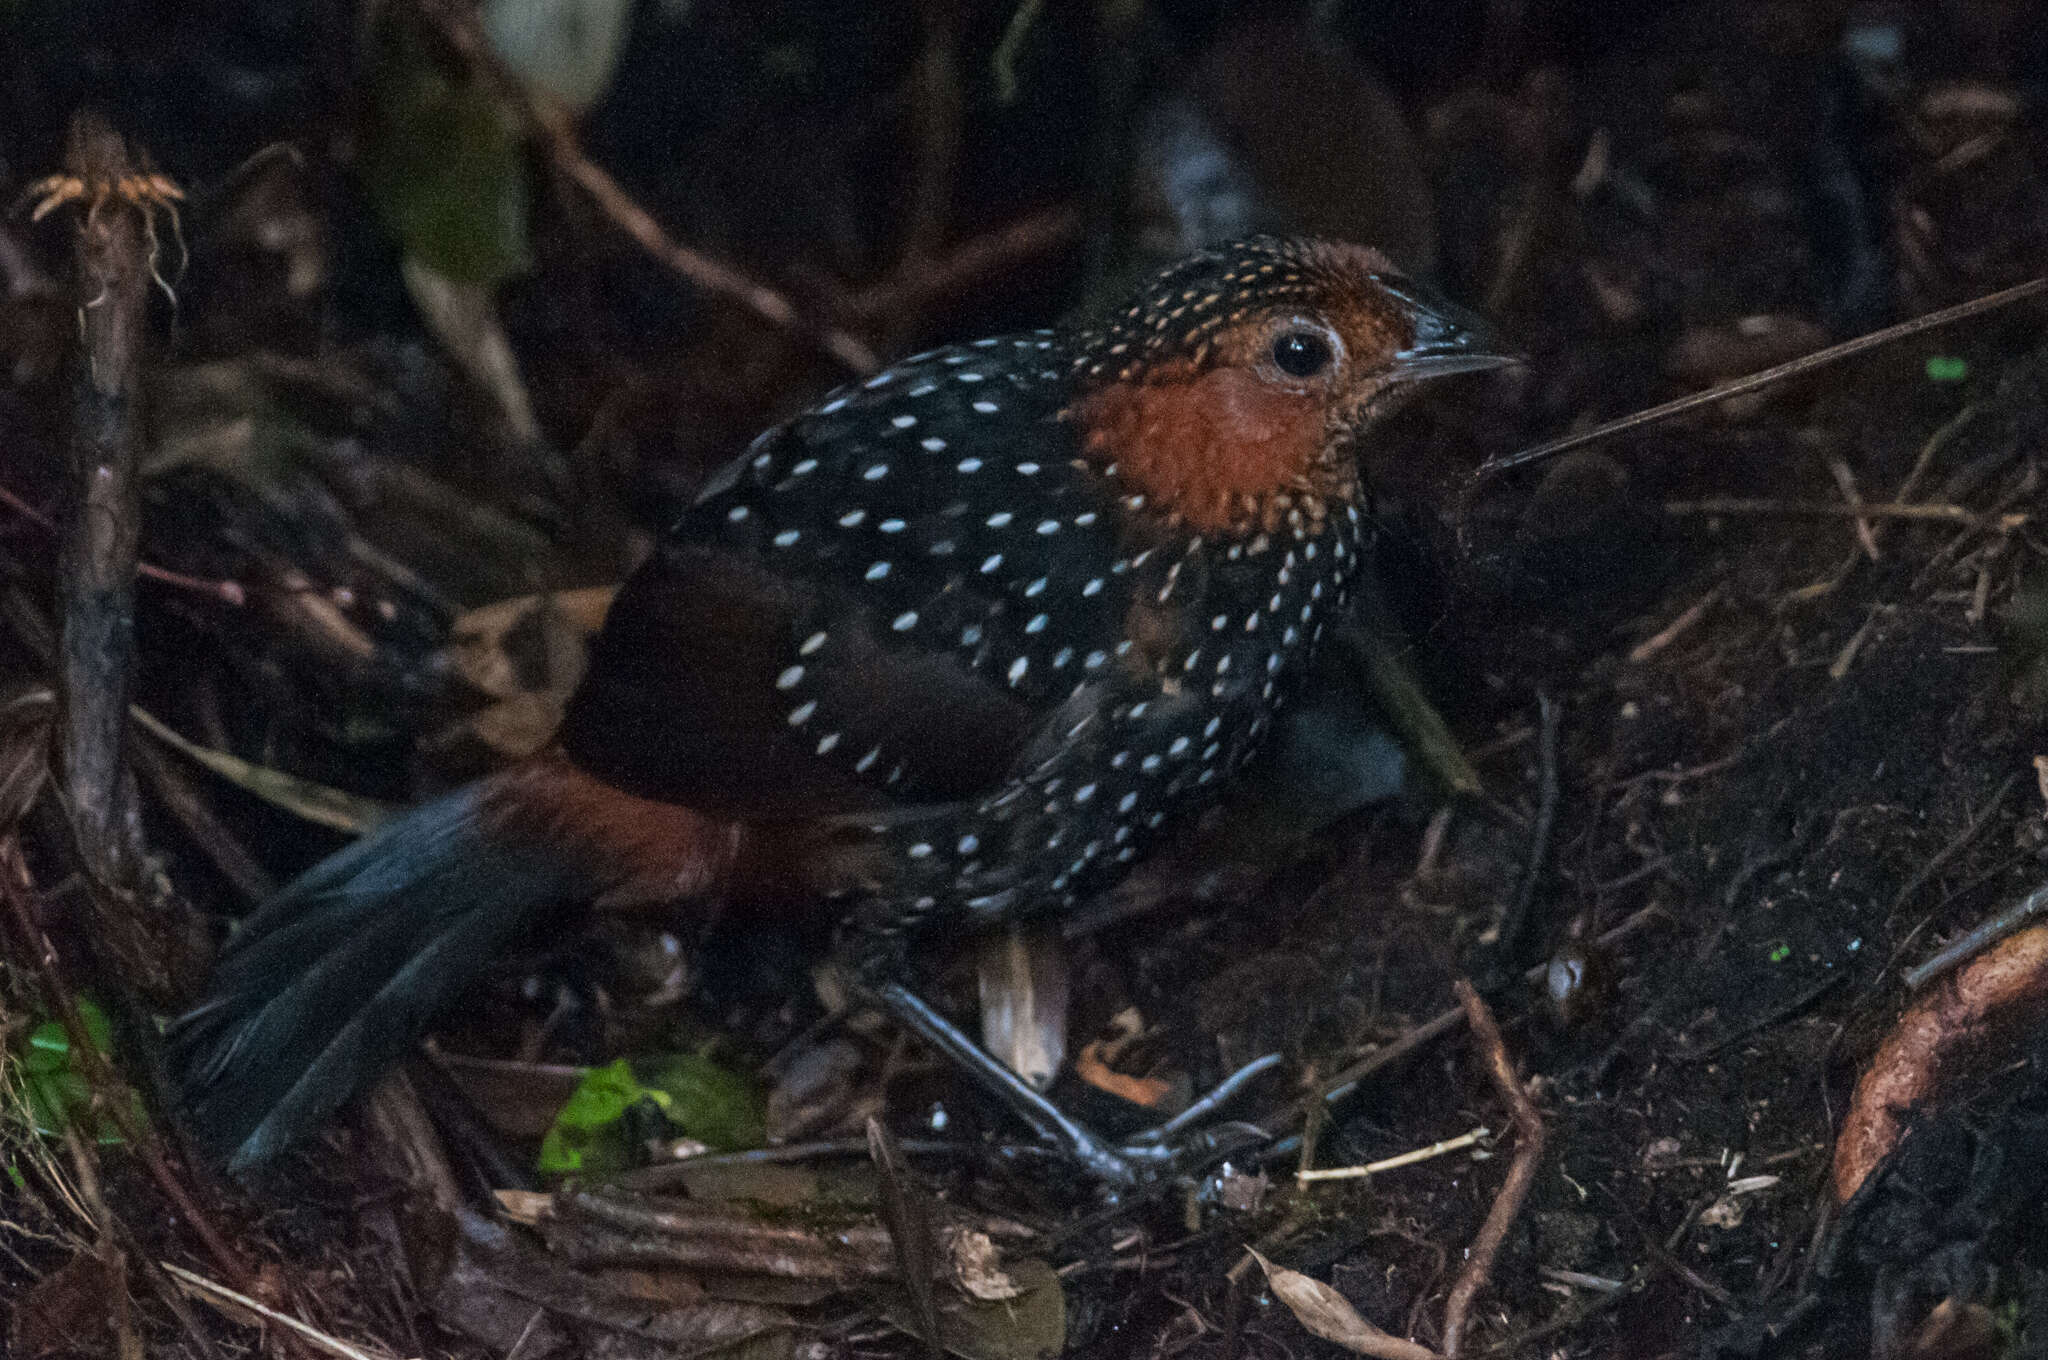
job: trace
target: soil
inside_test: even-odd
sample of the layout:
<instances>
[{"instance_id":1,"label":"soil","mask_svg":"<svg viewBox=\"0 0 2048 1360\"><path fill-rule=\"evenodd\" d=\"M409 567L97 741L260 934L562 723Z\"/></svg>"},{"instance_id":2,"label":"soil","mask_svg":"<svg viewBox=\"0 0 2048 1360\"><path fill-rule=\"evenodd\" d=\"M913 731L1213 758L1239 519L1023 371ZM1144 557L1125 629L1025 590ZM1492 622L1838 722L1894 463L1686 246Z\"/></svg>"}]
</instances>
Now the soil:
<instances>
[{"instance_id":1,"label":"soil","mask_svg":"<svg viewBox=\"0 0 2048 1360\"><path fill-rule=\"evenodd\" d=\"M1531 1188L1478 1295L1462 1354L1610 1356L2048 1355L2048 1239L2038 1226L2048 1094L2033 1028L1939 1074L1898 1149L1845 1205L1832 1188L1834 1141L1863 1069L1913 996L1903 973L2040 885L2048 857L2048 587L2040 525L2048 360L2036 299L1496 477L1486 459L2042 273L2048 265L2048 19L2028 5L1695 4L1621 21L1598 5L1452 6L1429 32L1372 8L1244 30L1304 47L1304 137L1324 99L1380 110L1346 122L1403 196L1379 221L1433 234L1438 278L1527 352L1523 370L1455 386L1399 419L1364 455L1383 532L1372 628L1440 711L1480 787L1455 797L1412 743L1395 796L1276 807L1251 796L1147 867L1068 938L1075 1050L1132 1010L1142 1033L1111 1065L1185 1097L1268 1051L1284 1059L1228 1112L1281 1135L1322 1085L1451 1008L1459 978L1481 987L1548 1133ZM580 627L532 612L486 648L514 677L492 689L447 643L495 600L615 581L704 472L845 375L816 345L688 289L537 163L530 262L496 296L539 434L524 438L407 302L395 247L351 174L349 134L373 75L351 39L319 55L227 4L212 20L253 47L206 56L200 21L33 27L8 62L22 114L0 142L11 185L57 160L61 121L23 93L123 71L99 91L170 174L190 180L190 268L152 364L143 557L186 575L251 583L253 608L154 583L142 595L137 700L172 728L249 763L395 804L449 786L543 738L574 673ZM445 1054L563 1067L699 1047L764 1089L779 1128L855 1138L876 1111L906 1140L943 1132L986 1155L912 1163L945 1210L996 1215L1040 1233L1015 1252L1058 1269L1070 1355L1334 1356L1248 1263L1245 1247L1334 1288L1363 1319L1437 1348L1447 1298L1514 1159L1511 1116L1463 1025L1405 1051L1307 1120L1315 1167L1359 1165L1488 1128L1484 1142L1365 1179L1296 1183L1299 1145L1243 1147L1207 1176L1110 1205L1028 1155L973 1091L871 1022L828 1028L817 933L598 927L507 966L437 1042ZM929 36L915 8L864 24L824 2L648 21L580 137L682 241L736 261L884 355L1044 319L1108 286L1103 261L1184 226L1157 185L1105 219L1088 193L1113 113L1230 78L1236 12L1159 5L1129 70L1052 59L1106 44L1074 15L1044 15L1015 105L972 90L945 222L900 250L921 174L912 70ZM258 1187L224 1185L166 1141L170 1169L248 1262L266 1303L402 1355L527 1354L451 1296L555 1269L483 1240L454 1207L532 1180L533 1086L468 1114L451 1092L421 1091L441 1140L362 1114ZM16 1353L220 1354L254 1345L247 1317L187 1299L139 1263L223 1270L128 1141L66 1147L21 1126L10 1101L5 1144L17 1175L0 1235ZM205 933L341 838L152 744L139 787L153 874ZM1 223L4 490L35 506L57 503L70 323L61 215ZM93 945L54 797L30 811L0 776L0 813L72 987L107 996L128 1080L149 1094L147 1016L174 1012ZM917 1354L897 1295L860 1286L803 1297L711 1274L714 1295L789 1308L801 1321L761 1355ZM0 678L43 697L54 555L40 529L0 508ZM1238 175L1274 186L1260 223L1357 217L1358 188L1260 165L1282 111L1221 100ZM13 932L0 999L10 1049L50 1012L46 978ZM136 72L189 70L202 93L244 63L270 72L275 98L210 110ZM1023 220L1048 234L947 287L944 248ZM561 1353L685 1354L590 1339L597 1321L544 1296ZM1057 1090L1090 1120L1128 1130L1152 1117L1069 1073ZM1013 7L966 5L949 41L987 63ZM299 116L319 131L300 164L235 166ZM44 698L0 712L0 751L40 750ZM935 997L971 1014L972 960L934 959ZM658 78L663 63L748 72L716 91ZM1386 725L1367 702L1339 713L1357 739ZM347 6L308 6L334 34L356 32Z\"/></svg>"}]
</instances>

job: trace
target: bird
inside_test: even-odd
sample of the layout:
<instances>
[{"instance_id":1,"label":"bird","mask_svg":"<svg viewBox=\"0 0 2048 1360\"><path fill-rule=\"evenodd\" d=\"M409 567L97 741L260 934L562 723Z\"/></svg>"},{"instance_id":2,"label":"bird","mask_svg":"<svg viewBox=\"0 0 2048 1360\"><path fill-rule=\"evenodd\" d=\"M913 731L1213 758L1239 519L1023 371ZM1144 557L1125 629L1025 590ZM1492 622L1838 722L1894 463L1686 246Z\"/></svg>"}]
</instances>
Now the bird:
<instances>
[{"instance_id":1,"label":"bird","mask_svg":"<svg viewBox=\"0 0 2048 1360\"><path fill-rule=\"evenodd\" d=\"M565 928L577 903L623 911L804 900L836 913L835 948L873 999L992 1088L1036 1133L1108 1183L1131 1185L1145 1169L1007 1071L917 994L914 966L934 941L1073 910L1220 798L1264 746L1368 568L1373 523L1357 455L1371 431L1426 379L1510 364L1480 321L1417 285L1373 248L1316 238L1257 237L1198 252L1154 273L1102 318L931 350L845 386L759 437L706 483L613 602L555 740L545 752L417 808L313 867L252 913L225 945L204 998L169 1031L186 1121L201 1147L239 1174L274 1161L403 1056L508 948Z\"/></svg>"}]
</instances>

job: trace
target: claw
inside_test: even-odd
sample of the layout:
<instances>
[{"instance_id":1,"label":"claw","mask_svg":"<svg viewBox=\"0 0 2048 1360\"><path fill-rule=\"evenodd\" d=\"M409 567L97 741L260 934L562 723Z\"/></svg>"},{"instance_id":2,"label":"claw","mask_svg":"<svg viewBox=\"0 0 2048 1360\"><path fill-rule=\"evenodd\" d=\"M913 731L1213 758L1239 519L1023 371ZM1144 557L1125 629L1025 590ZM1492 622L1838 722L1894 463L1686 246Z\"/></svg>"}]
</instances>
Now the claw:
<instances>
[{"instance_id":1,"label":"claw","mask_svg":"<svg viewBox=\"0 0 2048 1360\"><path fill-rule=\"evenodd\" d=\"M1239 1068L1205 1095L1191 1103L1187 1108L1164 1123L1135 1137L1132 1142L1142 1145L1163 1142L1175 1136L1208 1117L1234 1097L1255 1078L1280 1064L1280 1054L1266 1054Z\"/></svg>"},{"instance_id":2,"label":"claw","mask_svg":"<svg viewBox=\"0 0 2048 1360\"><path fill-rule=\"evenodd\" d=\"M871 986L872 994L900 1023L959 1064L999 1098L1043 1140L1076 1163L1112 1192L1128 1191L1169 1176L1188 1174L1243 1145L1236 1141L1222 1146L1214 1135L1228 1127L1262 1140L1267 1135L1248 1124L1233 1124L1205 1131L1196 1139L1184 1140L1180 1137L1232 1099L1254 1079L1280 1063L1278 1054L1268 1054L1242 1067L1180 1114L1119 1148L1088 1129L998 1061L901 983L885 982Z\"/></svg>"}]
</instances>

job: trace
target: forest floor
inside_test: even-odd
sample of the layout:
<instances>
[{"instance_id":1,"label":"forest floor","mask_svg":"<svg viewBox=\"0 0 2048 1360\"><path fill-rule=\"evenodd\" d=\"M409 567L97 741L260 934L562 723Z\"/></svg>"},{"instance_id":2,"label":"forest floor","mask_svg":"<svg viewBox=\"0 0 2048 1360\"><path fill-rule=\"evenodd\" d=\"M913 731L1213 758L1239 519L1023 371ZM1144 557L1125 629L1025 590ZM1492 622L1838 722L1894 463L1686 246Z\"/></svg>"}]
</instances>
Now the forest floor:
<instances>
[{"instance_id":1,"label":"forest floor","mask_svg":"<svg viewBox=\"0 0 2048 1360\"><path fill-rule=\"evenodd\" d=\"M2048 1239L2039 1226L2048 950L2030 934L1927 981L1911 970L2040 887L2048 870L2047 348L2037 299L1523 469L1482 475L1484 460L2031 277L2048 268L2048 56L2006 5L1860 6L1684 4L1586 43L1581 9L1492 6L1470 42L1381 34L1429 72L1393 83L1301 22L1261 15L1175 30L1128 93L1153 131L1196 108L1265 203L1252 220L1401 245L1529 355L1526 368L1450 386L1374 440L1365 469L1380 515L1385 637L1446 722L1478 787L1448 798L1414 750L1398 797L1289 827L1248 799L1145 866L1061 944L1074 999L1066 1099L1108 1127L1134 1128L1265 1052L1284 1059L1228 1108L1264 1135L1203 1176L1108 1204L1038 1157L951 1072L868 1016L835 1023L816 932L601 924L506 966L401 1082L253 1187L223 1184L150 1121L152 1020L190 1003L221 922L382 814L544 743L611 588L706 472L867 360L1049 319L1084 297L1103 240L1199 244L1166 137L1116 163L1132 202L1103 218L1053 73L1027 62L1019 104L934 97L959 50L988 61L1011 7L936 29L845 29L839 6L800 6L772 42L722 5L648 45L743 71L672 147L633 129L668 89L634 47L577 140L542 118L509 155L532 226L494 290L420 282L361 197L383 146L340 90L378 89L359 44L287 65L322 119L294 156L193 152L228 137L169 85L111 99L118 125L194 189L177 221L155 200L164 261L182 255L142 370L141 588L130 752L144 853L118 933L48 782L55 624L68 582L38 509L62 505L80 310L65 262L93 195L0 221L0 682L0 875L7 878L0 1257L15 1355L320 1352L248 1300L377 1355L914 1355L932 1312L957 1355L1268 1357L1400 1352L1361 1321L1435 1351L1490 1212L1506 1229L1464 1312L1459 1354L1966 1357L2048 1353ZM796 325L772 324L633 239L635 200L589 193L591 166L609 162L655 218L798 299ZM633 1095L656 1088L706 1145L837 1140L859 1156L627 1167L683 1130ZM18 44L8 69L161 46L160 75L199 34L176 26ZM59 162L61 125L22 117L0 139L9 192ZM595 1130L564 1130L563 1102L622 1054L634 1072ZM1544 1129L1524 1202L1499 1198L1530 1138L1492 1062L1509 1062ZM838 85L779 105L783 64L844 42ZM934 999L972 1014L974 958L933 958ZM905 1232L945 1255L936 1296L901 1285ZM73 1042L66 1007L146 1098L136 1106ZM1362 1179L1299 1180L1459 1139L1486 1136ZM421 4L443 70L466 70L447 6ZM906 1173L865 1153L871 1115L905 1141ZM569 1142L585 1160L578 1190L535 1172ZM1460 979L1485 996L1500 1047L1467 1027ZM922 206L876 227L868 179ZM1064 18L1040 42L1114 45ZM250 123L285 138L287 99ZM1330 141L1301 165L1303 125Z\"/></svg>"}]
</instances>

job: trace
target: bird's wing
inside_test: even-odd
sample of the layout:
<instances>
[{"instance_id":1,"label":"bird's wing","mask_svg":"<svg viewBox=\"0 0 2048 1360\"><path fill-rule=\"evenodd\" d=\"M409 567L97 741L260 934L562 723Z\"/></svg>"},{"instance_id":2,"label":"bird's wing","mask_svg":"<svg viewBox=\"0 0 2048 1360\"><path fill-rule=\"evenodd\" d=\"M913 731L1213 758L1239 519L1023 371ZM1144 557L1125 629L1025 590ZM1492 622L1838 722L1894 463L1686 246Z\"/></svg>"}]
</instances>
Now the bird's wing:
<instances>
[{"instance_id":1,"label":"bird's wing","mask_svg":"<svg viewBox=\"0 0 2048 1360\"><path fill-rule=\"evenodd\" d=\"M1072 435L1058 421L1058 377L1029 335L915 359L767 434L718 478L615 601L561 735L565 751L583 769L631 792L742 818L796 816L973 800L999 788L1076 687L1109 672L1128 593L1107 488L1077 460Z\"/></svg>"}]
</instances>

